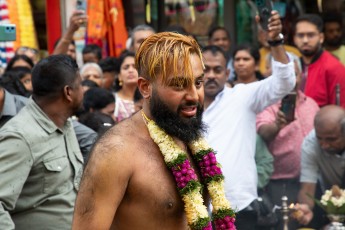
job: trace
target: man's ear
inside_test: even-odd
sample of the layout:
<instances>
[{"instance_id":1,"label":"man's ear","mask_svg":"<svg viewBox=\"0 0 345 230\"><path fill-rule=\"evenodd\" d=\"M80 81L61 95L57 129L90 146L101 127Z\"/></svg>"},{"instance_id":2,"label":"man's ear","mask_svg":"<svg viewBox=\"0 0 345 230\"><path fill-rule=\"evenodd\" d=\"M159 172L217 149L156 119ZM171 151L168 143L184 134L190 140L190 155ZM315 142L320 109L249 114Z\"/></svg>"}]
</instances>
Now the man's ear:
<instances>
[{"instance_id":1,"label":"man's ear","mask_svg":"<svg viewBox=\"0 0 345 230\"><path fill-rule=\"evenodd\" d=\"M324 33L320 33L320 43L323 44L324 40Z\"/></svg>"},{"instance_id":2,"label":"man's ear","mask_svg":"<svg viewBox=\"0 0 345 230\"><path fill-rule=\"evenodd\" d=\"M152 84L146 79L142 77L139 77L138 80L138 88L144 99L149 99L151 95L152 88Z\"/></svg>"},{"instance_id":3,"label":"man's ear","mask_svg":"<svg viewBox=\"0 0 345 230\"><path fill-rule=\"evenodd\" d=\"M71 102L73 100L72 97L73 91L72 93L72 88L70 86L66 85L65 85L63 89L64 94L64 98L65 97L67 101Z\"/></svg>"},{"instance_id":4,"label":"man's ear","mask_svg":"<svg viewBox=\"0 0 345 230\"><path fill-rule=\"evenodd\" d=\"M226 68L225 75L226 81L228 78L230 73L230 69Z\"/></svg>"}]
</instances>

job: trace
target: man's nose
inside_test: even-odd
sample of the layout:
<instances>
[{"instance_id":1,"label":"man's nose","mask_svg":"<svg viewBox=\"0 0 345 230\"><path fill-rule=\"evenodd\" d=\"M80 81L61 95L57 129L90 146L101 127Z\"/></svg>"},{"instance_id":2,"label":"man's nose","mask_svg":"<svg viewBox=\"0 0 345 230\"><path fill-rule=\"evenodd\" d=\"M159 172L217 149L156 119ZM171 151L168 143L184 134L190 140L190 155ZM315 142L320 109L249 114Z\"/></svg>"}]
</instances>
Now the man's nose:
<instances>
[{"instance_id":1,"label":"man's nose","mask_svg":"<svg viewBox=\"0 0 345 230\"><path fill-rule=\"evenodd\" d=\"M214 79L215 77L215 72L213 68L208 68L210 69L207 69L203 72L205 72L205 80L210 79Z\"/></svg>"},{"instance_id":2,"label":"man's nose","mask_svg":"<svg viewBox=\"0 0 345 230\"><path fill-rule=\"evenodd\" d=\"M305 43L307 43L310 39L309 40L308 36L303 36L302 42L303 41Z\"/></svg>"},{"instance_id":3,"label":"man's nose","mask_svg":"<svg viewBox=\"0 0 345 230\"><path fill-rule=\"evenodd\" d=\"M198 94L196 86L194 84L192 85L189 87L188 87L186 96L186 100L189 101L197 102L198 100Z\"/></svg>"},{"instance_id":4,"label":"man's nose","mask_svg":"<svg viewBox=\"0 0 345 230\"><path fill-rule=\"evenodd\" d=\"M214 79L215 78L215 74L213 70L209 70L206 74L205 72L205 79L207 82L207 79Z\"/></svg>"},{"instance_id":5,"label":"man's nose","mask_svg":"<svg viewBox=\"0 0 345 230\"><path fill-rule=\"evenodd\" d=\"M237 61L238 65L243 65L244 64L244 60L242 59L240 59Z\"/></svg>"}]
</instances>

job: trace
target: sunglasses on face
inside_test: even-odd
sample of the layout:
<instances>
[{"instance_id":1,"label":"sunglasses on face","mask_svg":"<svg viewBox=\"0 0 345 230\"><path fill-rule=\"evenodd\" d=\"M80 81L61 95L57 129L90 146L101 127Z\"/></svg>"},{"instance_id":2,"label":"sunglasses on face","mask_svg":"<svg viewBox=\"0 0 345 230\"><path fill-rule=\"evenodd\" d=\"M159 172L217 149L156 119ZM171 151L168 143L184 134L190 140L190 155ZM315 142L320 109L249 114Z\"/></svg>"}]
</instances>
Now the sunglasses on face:
<instances>
[{"instance_id":1,"label":"sunglasses on face","mask_svg":"<svg viewBox=\"0 0 345 230\"><path fill-rule=\"evenodd\" d=\"M30 51L35 54L36 54L36 55L40 52L36 49L24 46L20 47L19 47L17 51L22 52Z\"/></svg>"}]
</instances>

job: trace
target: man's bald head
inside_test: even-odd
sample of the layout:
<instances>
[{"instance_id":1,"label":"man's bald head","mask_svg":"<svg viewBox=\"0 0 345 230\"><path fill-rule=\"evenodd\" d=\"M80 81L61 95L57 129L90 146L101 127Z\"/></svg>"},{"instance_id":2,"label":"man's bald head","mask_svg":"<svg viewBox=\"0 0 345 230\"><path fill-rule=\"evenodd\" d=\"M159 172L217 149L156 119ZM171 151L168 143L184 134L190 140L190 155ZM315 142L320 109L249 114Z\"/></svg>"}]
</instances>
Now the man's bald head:
<instances>
[{"instance_id":1,"label":"man's bald head","mask_svg":"<svg viewBox=\"0 0 345 230\"><path fill-rule=\"evenodd\" d=\"M316 115L314 121L315 131L321 148L325 151L332 154L339 153L343 152L345 148L345 110L341 107L334 105L330 105L322 108Z\"/></svg>"},{"instance_id":2,"label":"man's bald head","mask_svg":"<svg viewBox=\"0 0 345 230\"><path fill-rule=\"evenodd\" d=\"M325 129L323 128L340 127L345 121L345 111L342 107L334 105L329 105L320 109L320 110L316 115L314 121L314 125L315 127Z\"/></svg>"}]
</instances>

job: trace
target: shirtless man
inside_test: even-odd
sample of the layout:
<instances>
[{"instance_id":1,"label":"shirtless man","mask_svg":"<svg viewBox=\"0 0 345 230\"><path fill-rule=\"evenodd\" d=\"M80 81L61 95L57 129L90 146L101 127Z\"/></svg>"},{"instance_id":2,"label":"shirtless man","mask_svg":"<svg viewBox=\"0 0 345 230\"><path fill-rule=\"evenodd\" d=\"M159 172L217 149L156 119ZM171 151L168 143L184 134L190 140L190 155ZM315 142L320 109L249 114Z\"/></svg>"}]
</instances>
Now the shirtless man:
<instances>
[{"instance_id":1,"label":"shirtless man","mask_svg":"<svg viewBox=\"0 0 345 230\"><path fill-rule=\"evenodd\" d=\"M158 126L165 130L183 150L187 150L186 144L200 137L204 128L201 119L202 108L204 97L203 79L204 77L201 53L195 39L174 33L165 32L152 35L143 42L136 55L136 67L139 73L138 87L144 99L143 110L115 126L102 137L96 144L83 176L80 189L76 203L73 225L73 229L119 229L123 230L144 229L177 229L181 230L188 229L186 216L183 203L176 188L176 184L164 161L161 151L151 138L144 118L143 113L150 119L154 120ZM192 160L188 150L188 156L194 169L200 175Z\"/></svg>"}]
</instances>

